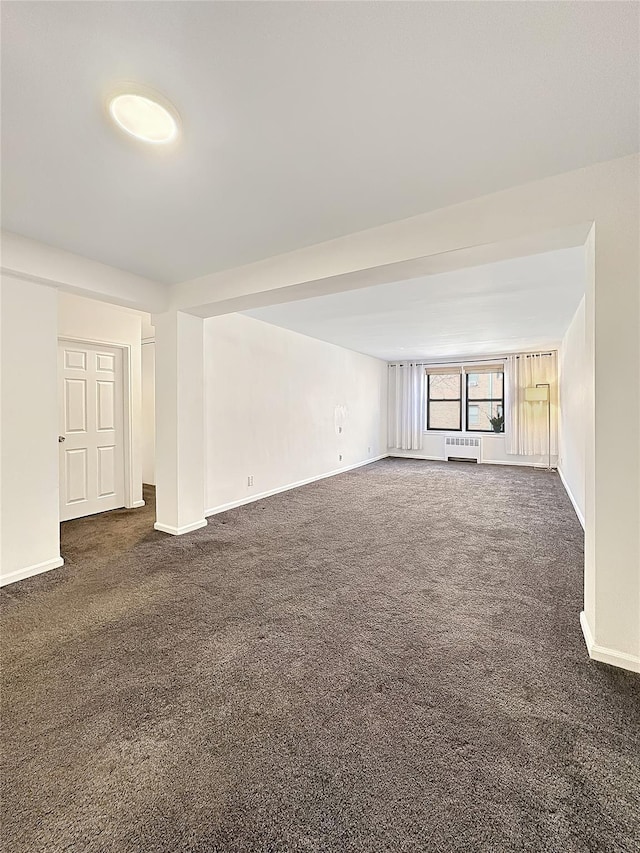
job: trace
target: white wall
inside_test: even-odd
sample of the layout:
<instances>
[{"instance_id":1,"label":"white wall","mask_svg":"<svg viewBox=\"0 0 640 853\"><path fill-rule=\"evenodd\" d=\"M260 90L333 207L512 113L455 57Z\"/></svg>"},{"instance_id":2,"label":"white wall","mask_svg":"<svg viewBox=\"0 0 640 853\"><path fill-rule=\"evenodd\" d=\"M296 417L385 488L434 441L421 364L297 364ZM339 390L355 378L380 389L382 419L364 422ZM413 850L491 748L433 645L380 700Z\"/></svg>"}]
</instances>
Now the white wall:
<instances>
[{"instance_id":1,"label":"white wall","mask_svg":"<svg viewBox=\"0 0 640 853\"><path fill-rule=\"evenodd\" d=\"M58 458L57 307L57 294L54 288L3 276L0 285L0 377L1 399L0 426L2 439L0 505L0 583L5 584L62 565L59 547Z\"/></svg>"},{"instance_id":2,"label":"white wall","mask_svg":"<svg viewBox=\"0 0 640 853\"><path fill-rule=\"evenodd\" d=\"M531 466L538 467L548 467L548 454L527 456L513 455L507 455L505 448L505 435L494 435L487 433L478 433L452 432L451 435L460 436L480 437L482 441L482 455L484 463ZM423 447L421 452L415 451L406 451L394 448L389 450L390 456L431 459L436 460L445 459L444 448L445 433L430 433L423 434ZM557 456L552 454L551 458L552 468L557 464Z\"/></svg>"},{"instance_id":3,"label":"white wall","mask_svg":"<svg viewBox=\"0 0 640 853\"><path fill-rule=\"evenodd\" d=\"M155 341L143 341L142 348L142 478L144 484L155 485Z\"/></svg>"},{"instance_id":4,"label":"white wall","mask_svg":"<svg viewBox=\"0 0 640 853\"><path fill-rule=\"evenodd\" d=\"M504 433L500 434L478 432L432 431L424 430L422 451L389 448L389 455L394 457L415 458L431 460L445 460L445 436L450 435L457 437L469 437L480 438L482 443L482 462L488 464L516 465L547 468L549 464L549 458L548 453L528 455L513 455L506 452L506 441ZM451 363L473 363L473 356L459 360L455 357L451 357ZM551 453L551 467L557 467L558 458L557 454ZM557 350L557 344L548 344L540 349L552 351ZM552 408L552 436L555 436L554 419L554 408ZM556 398L556 385L553 386L551 396L553 402ZM503 361L505 356L495 356L496 361ZM552 437L552 450L556 444Z\"/></svg>"},{"instance_id":5,"label":"white wall","mask_svg":"<svg viewBox=\"0 0 640 853\"><path fill-rule=\"evenodd\" d=\"M596 590L597 579L603 574L609 574L604 565L600 566L596 564L597 540L595 519L597 499L596 456L596 417L595 359L596 353L595 324L595 299L596 275L595 252L596 248L595 233L596 228L595 223L590 230L585 246L587 281L585 300L586 360L587 364L585 422L586 469L585 476L585 555L584 578L584 609L581 614L581 623L586 642L592 655L590 643L595 644L596 610L603 610L598 605ZM640 612L638 616L638 663L640 668ZM640 562L640 552L636 564L636 585L639 579L637 569ZM609 649L616 647L602 642L598 644ZM640 589L636 586L638 590L637 597L640 611ZM605 610L610 610L608 603L605 598ZM628 592L633 595L632 586Z\"/></svg>"},{"instance_id":6,"label":"white wall","mask_svg":"<svg viewBox=\"0 0 640 853\"><path fill-rule=\"evenodd\" d=\"M586 349L585 300L583 298L568 328L561 345L559 356L560 408L559 457L559 470L580 521L584 527L585 505L587 397L588 369Z\"/></svg>"},{"instance_id":7,"label":"white wall","mask_svg":"<svg viewBox=\"0 0 640 853\"><path fill-rule=\"evenodd\" d=\"M131 492L128 503L132 506L142 505L142 430L141 341L142 316L138 313L115 306L65 293L61 291L58 296L58 336L104 343L129 345L131 354L130 375L132 407L131 412L132 443L131 464Z\"/></svg>"},{"instance_id":8,"label":"white wall","mask_svg":"<svg viewBox=\"0 0 640 853\"><path fill-rule=\"evenodd\" d=\"M386 454L387 363L241 315L235 314L205 320L205 354L206 514L212 513L274 491L344 469ZM248 487L247 476L254 476L254 486Z\"/></svg>"}]
</instances>

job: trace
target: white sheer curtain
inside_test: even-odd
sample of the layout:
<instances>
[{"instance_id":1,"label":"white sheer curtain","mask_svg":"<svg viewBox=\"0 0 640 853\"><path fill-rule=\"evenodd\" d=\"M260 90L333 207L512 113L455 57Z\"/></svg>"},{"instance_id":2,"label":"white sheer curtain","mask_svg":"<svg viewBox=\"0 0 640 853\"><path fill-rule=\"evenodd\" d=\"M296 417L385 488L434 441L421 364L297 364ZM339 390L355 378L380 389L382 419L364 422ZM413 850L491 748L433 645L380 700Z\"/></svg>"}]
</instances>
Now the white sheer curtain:
<instances>
[{"instance_id":1,"label":"white sheer curtain","mask_svg":"<svg viewBox=\"0 0 640 853\"><path fill-rule=\"evenodd\" d=\"M423 445L423 432L425 424L425 365L411 364L391 364L389 370L388 444L390 448L409 450L421 450Z\"/></svg>"},{"instance_id":2,"label":"white sheer curtain","mask_svg":"<svg viewBox=\"0 0 640 853\"><path fill-rule=\"evenodd\" d=\"M542 455L548 452L548 404L551 407L551 455L557 454L557 353L550 354L520 355L508 356L505 368L505 443L506 453L512 455ZM525 397L525 389L540 383L550 383L550 402L526 402Z\"/></svg>"}]
</instances>

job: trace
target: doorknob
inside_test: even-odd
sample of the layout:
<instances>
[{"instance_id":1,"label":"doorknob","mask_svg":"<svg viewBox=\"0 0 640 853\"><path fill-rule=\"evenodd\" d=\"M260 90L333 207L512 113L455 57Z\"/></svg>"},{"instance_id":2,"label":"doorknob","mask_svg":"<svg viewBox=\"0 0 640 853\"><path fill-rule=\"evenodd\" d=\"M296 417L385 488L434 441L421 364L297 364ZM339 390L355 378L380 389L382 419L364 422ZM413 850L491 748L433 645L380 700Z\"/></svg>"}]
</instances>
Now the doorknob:
<instances>
[{"instance_id":1,"label":"doorknob","mask_svg":"<svg viewBox=\"0 0 640 853\"><path fill-rule=\"evenodd\" d=\"M61 443L65 441L65 436L58 435L58 442Z\"/></svg>"}]
</instances>

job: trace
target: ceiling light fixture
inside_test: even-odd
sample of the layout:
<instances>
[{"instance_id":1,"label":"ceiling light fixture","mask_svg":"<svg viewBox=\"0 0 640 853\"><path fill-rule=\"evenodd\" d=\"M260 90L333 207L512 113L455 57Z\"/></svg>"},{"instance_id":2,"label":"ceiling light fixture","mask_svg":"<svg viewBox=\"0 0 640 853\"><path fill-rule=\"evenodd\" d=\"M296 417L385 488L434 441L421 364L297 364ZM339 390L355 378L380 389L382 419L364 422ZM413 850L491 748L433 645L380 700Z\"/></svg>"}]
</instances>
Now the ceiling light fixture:
<instances>
[{"instance_id":1,"label":"ceiling light fixture","mask_svg":"<svg viewBox=\"0 0 640 853\"><path fill-rule=\"evenodd\" d=\"M120 129L139 140L152 145L165 145L176 140L179 132L179 117L174 108L160 95L138 87L127 87L111 97L108 103L108 114Z\"/></svg>"}]
</instances>

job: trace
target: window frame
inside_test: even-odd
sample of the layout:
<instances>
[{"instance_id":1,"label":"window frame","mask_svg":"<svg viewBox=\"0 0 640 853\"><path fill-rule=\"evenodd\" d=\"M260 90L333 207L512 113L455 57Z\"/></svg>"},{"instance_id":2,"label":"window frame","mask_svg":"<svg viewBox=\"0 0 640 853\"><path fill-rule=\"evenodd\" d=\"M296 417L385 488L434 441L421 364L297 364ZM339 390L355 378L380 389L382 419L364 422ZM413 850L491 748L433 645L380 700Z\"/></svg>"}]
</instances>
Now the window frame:
<instances>
[{"instance_id":1,"label":"window frame","mask_svg":"<svg viewBox=\"0 0 640 853\"><path fill-rule=\"evenodd\" d=\"M469 378L473 373L473 371L465 372L465 432L476 433L484 433L496 435L505 435L505 423L504 419L505 409L505 374L504 369L500 370L489 371L492 373L502 373L502 394L500 398L496 397L488 398L474 398L470 400L469 395ZM469 429L469 404L473 405L484 402L495 403L500 405L503 417L503 423L501 431L496 433L492 428L486 429Z\"/></svg>"},{"instance_id":2,"label":"window frame","mask_svg":"<svg viewBox=\"0 0 640 853\"><path fill-rule=\"evenodd\" d=\"M473 423L479 423L479 407L475 405L475 403L468 400L466 410L466 427L467 431L470 431L470 425L472 421L470 417L470 412L472 407L478 410L477 415L477 420L474 420ZM479 429L475 431L480 431Z\"/></svg>"},{"instance_id":3,"label":"window frame","mask_svg":"<svg viewBox=\"0 0 640 853\"><path fill-rule=\"evenodd\" d=\"M431 374L426 370L427 383L426 396L427 407L426 418L426 431L443 432L462 432L463 428L463 400L462 371L459 372L459 398L432 398L431 393L430 384L431 376L438 375L456 375L458 371L454 369L450 374L436 373ZM430 427L430 406L431 402L458 402L459 406L459 427Z\"/></svg>"}]
</instances>

